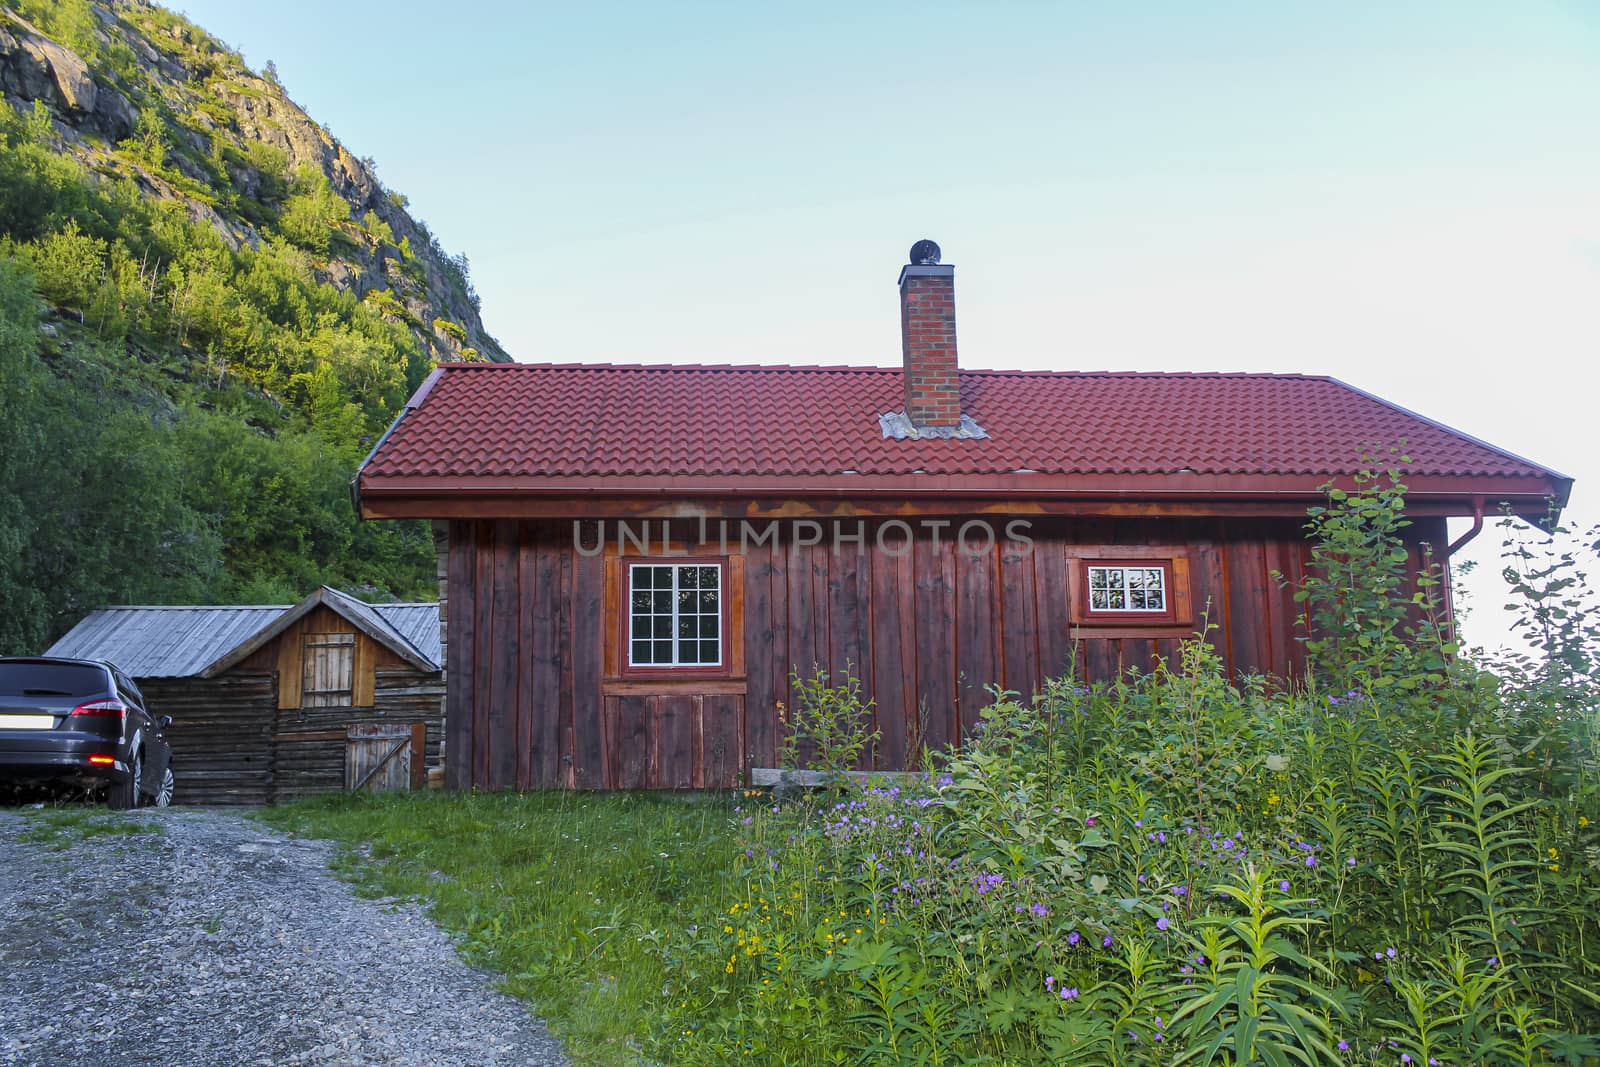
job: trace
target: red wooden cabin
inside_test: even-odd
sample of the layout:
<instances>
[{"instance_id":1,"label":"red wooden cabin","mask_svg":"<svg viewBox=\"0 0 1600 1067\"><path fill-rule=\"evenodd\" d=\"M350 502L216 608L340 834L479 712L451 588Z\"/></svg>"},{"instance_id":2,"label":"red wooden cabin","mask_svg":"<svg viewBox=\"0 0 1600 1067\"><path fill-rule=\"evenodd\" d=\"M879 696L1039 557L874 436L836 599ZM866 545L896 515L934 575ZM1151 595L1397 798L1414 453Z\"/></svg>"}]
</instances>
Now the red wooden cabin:
<instances>
[{"instance_id":1,"label":"red wooden cabin","mask_svg":"<svg viewBox=\"0 0 1600 1067\"><path fill-rule=\"evenodd\" d=\"M773 765L791 672L854 670L875 705L878 769L902 767L909 744L957 742L974 723L990 683L1025 693L1069 669L1096 680L1167 655L1207 617L1230 670L1292 677L1304 669L1295 602L1274 574L1297 580L1309 555L1303 525L1324 484L1364 468L1368 454L1405 442L1412 555L1448 566L1447 516L1482 516L1504 505L1533 518L1564 502L1571 483L1562 476L1325 376L974 371L957 369L952 269L920 244L899 277L904 359L901 368L447 364L434 371L360 469L355 488L363 517L435 519L447 629L446 781L455 788L711 788L739 783L747 768Z\"/></svg>"}]
</instances>

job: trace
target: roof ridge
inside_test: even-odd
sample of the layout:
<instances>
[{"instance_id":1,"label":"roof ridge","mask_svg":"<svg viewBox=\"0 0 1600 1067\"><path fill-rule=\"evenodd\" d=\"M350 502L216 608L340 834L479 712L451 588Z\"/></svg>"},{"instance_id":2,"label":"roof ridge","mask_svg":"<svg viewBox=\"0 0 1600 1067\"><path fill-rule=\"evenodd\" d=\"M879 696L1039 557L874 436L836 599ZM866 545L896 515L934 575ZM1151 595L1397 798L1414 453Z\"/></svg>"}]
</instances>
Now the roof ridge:
<instances>
[{"instance_id":1,"label":"roof ridge","mask_svg":"<svg viewBox=\"0 0 1600 1067\"><path fill-rule=\"evenodd\" d=\"M902 374L903 367L853 364L699 364L583 362L515 362L511 363L441 363L438 369L453 371L478 371L543 370L652 372L673 371L690 373L725 372ZM958 369L961 375L1147 378L1156 379L1197 378L1250 378L1336 381L1330 375L1296 372L1196 370L1174 371L1145 370L1010 368L963 367Z\"/></svg>"},{"instance_id":2,"label":"roof ridge","mask_svg":"<svg viewBox=\"0 0 1600 1067\"><path fill-rule=\"evenodd\" d=\"M295 605L241 605L221 604L187 605L136 604L132 605L104 605L91 610L96 611L160 610L165 611L184 610L201 611L268 610L283 611Z\"/></svg>"}]
</instances>

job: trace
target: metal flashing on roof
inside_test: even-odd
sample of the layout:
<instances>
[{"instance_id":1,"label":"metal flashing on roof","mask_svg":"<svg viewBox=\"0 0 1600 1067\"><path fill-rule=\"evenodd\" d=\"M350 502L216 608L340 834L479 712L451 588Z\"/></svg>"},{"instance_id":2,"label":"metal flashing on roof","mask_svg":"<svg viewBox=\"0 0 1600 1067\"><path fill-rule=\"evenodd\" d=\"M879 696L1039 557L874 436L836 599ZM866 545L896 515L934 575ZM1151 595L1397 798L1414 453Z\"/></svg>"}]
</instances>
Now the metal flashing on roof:
<instances>
[{"instance_id":1,"label":"metal flashing on roof","mask_svg":"<svg viewBox=\"0 0 1600 1067\"><path fill-rule=\"evenodd\" d=\"M883 438L896 440L943 439L983 439L988 437L987 433L970 415L963 413L958 424L953 426L918 427L904 411L895 411L877 415Z\"/></svg>"}]
</instances>

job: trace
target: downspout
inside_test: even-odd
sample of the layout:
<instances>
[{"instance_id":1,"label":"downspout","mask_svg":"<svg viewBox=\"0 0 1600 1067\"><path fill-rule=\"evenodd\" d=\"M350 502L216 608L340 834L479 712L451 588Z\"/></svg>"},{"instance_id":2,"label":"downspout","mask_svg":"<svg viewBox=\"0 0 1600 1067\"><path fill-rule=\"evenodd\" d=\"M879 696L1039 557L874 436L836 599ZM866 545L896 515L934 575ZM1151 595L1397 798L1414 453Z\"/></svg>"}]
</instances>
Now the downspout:
<instances>
[{"instance_id":1,"label":"downspout","mask_svg":"<svg viewBox=\"0 0 1600 1067\"><path fill-rule=\"evenodd\" d=\"M1474 539L1482 530L1484 522L1485 499L1481 496L1473 497L1474 519L1472 527L1462 535L1449 544L1444 553L1444 558L1447 563L1458 550Z\"/></svg>"}]
</instances>

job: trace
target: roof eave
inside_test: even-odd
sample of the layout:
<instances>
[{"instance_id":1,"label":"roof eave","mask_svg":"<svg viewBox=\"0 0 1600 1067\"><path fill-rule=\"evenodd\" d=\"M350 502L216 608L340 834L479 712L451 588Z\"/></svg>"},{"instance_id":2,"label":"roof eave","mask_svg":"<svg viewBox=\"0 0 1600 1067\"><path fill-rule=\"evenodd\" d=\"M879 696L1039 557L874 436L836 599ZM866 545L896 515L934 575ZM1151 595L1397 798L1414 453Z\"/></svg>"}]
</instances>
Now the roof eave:
<instances>
[{"instance_id":1,"label":"roof eave","mask_svg":"<svg viewBox=\"0 0 1600 1067\"><path fill-rule=\"evenodd\" d=\"M1160 502L1184 504L1196 514L1215 502L1218 514L1250 514L1252 502L1268 514L1321 500L1329 480L1350 479L1349 475L1310 474L1274 475L1128 474L1082 475L853 475L736 477L676 476L543 477L482 476L474 477L403 476L367 477L362 506L364 518L433 518L596 513L611 510L619 500L664 505L674 501L776 499L856 502L870 511L879 502L928 500L1012 503L1027 509L1031 504ZM1560 512L1570 491L1571 479L1498 475L1415 475L1405 479L1413 513L1469 516L1478 506L1505 507L1531 521Z\"/></svg>"},{"instance_id":2,"label":"roof eave","mask_svg":"<svg viewBox=\"0 0 1600 1067\"><path fill-rule=\"evenodd\" d=\"M428 673L437 672L442 668L413 646L386 623L377 628L364 619L355 618L342 601L354 599L324 585L286 611L272 622L196 673L199 678L210 679L233 668L282 634L290 625L309 614L315 607L322 605L337 613L372 639L418 669Z\"/></svg>"}]
</instances>

